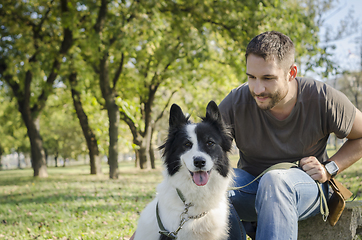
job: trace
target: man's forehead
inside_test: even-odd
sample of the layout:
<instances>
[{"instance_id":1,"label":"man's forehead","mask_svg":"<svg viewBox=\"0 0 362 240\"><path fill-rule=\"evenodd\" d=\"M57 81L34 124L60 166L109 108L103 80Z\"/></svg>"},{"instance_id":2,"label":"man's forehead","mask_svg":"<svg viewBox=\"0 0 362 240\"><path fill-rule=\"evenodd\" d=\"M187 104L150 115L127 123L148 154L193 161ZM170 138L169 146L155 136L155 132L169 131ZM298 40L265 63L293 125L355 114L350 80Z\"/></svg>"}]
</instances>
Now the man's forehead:
<instances>
[{"instance_id":1,"label":"man's forehead","mask_svg":"<svg viewBox=\"0 0 362 240\"><path fill-rule=\"evenodd\" d=\"M247 74L251 74L256 71L260 73L265 71L266 73L264 74L268 74L268 72L272 72L287 69L290 67L288 62L284 60L281 64L278 59L274 57L272 58L267 59L267 60L262 57L256 55L250 54L252 55L249 55L247 60L246 65Z\"/></svg>"}]
</instances>

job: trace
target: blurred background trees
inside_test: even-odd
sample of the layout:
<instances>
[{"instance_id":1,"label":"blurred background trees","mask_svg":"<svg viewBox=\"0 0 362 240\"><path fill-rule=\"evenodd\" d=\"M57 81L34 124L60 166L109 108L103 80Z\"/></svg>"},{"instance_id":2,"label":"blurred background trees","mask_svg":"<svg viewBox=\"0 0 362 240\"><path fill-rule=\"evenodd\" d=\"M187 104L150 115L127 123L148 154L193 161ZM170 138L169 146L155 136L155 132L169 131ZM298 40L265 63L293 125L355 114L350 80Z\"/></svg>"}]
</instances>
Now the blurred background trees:
<instances>
[{"instance_id":1,"label":"blurred background trees","mask_svg":"<svg viewBox=\"0 0 362 240\"><path fill-rule=\"evenodd\" d=\"M0 5L1 20L0 25L0 131L2 138L0 145L0 156L13 152L30 153L34 176L47 177L47 156L77 159L77 155L88 154L91 174L101 174L101 157L107 155L110 178L118 178L118 162L124 154L134 151L135 165L143 169L155 167L155 147L161 143L167 132L167 114L170 103L176 102L194 116L202 115L206 104L212 99L218 102L233 88L246 81L244 51L251 38L264 31L277 30L289 35L296 45L297 61L303 75L317 68L327 77L339 67L328 50L333 47L326 38L321 40L319 33L326 12L336 7L333 0L304 0L282 1L277 0L251 1L228 0L222 1L154 1L72 0L50 1L41 0L27 1L4 0ZM342 36L353 28L345 23L335 37ZM351 88L351 97L361 99L356 92L358 82L354 81Z\"/></svg>"}]
</instances>

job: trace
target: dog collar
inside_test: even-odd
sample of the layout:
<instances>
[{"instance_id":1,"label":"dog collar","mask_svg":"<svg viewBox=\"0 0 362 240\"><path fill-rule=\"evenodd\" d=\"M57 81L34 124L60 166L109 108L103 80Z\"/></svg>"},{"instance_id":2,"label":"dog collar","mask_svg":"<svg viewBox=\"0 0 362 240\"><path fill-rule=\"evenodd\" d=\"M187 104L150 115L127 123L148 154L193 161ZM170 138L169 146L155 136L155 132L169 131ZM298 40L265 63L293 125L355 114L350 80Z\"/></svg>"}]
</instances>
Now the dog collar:
<instances>
[{"instance_id":1,"label":"dog collar","mask_svg":"<svg viewBox=\"0 0 362 240\"><path fill-rule=\"evenodd\" d=\"M177 239L177 235L178 233L186 222L191 219L197 219L202 217L206 215L207 213L208 212L204 212L194 216L189 216L188 213L189 208L194 205L190 202L191 203L186 203L186 200L184 196L180 190L176 188L179 197L182 201L183 202L185 207L183 212L181 213L180 218L180 222L179 226L176 231L172 232L168 231L164 226L159 215L159 212L158 203L157 201L156 208L156 216L160 231L159 232L159 233L168 237L172 239Z\"/></svg>"}]
</instances>

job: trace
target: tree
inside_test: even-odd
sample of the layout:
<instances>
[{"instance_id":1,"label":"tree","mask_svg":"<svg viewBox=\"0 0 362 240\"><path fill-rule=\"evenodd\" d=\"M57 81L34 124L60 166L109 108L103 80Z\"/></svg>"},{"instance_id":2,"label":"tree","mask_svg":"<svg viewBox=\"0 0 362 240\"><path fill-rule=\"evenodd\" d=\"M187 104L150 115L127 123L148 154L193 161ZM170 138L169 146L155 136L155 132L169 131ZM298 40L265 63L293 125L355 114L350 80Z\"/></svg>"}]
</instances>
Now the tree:
<instances>
[{"instance_id":1,"label":"tree","mask_svg":"<svg viewBox=\"0 0 362 240\"><path fill-rule=\"evenodd\" d=\"M339 1L331 0L305 0L304 2L308 7L308 11L315 19L314 21L317 28L315 33L319 35L318 39L318 43L315 47L307 50L314 52L314 54L304 56L300 60L306 68L302 73L303 75L310 71L318 73L321 77L326 79L330 78L334 78L344 71L340 65L341 60L335 56L333 52L336 48L335 41L342 40L358 32L359 28L358 19L355 14L354 9L350 9L348 14L340 21L338 25L329 25L326 23L328 19L333 18L345 5L338 6Z\"/></svg>"},{"instance_id":2,"label":"tree","mask_svg":"<svg viewBox=\"0 0 362 240\"><path fill-rule=\"evenodd\" d=\"M346 94L346 95L358 109L362 109L362 42L360 38L357 38L357 44L359 44L357 52L359 52L360 57L359 62L359 70L346 70L338 80L337 78L337 83L339 88L342 92Z\"/></svg>"},{"instance_id":3,"label":"tree","mask_svg":"<svg viewBox=\"0 0 362 240\"><path fill-rule=\"evenodd\" d=\"M297 51L302 55L310 54L307 49L315 46L319 40L311 30L317 30L313 20L313 16L306 15L306 9L297 2L287 3L275 1L252 2L236 1L194 1L158 2L148 6L150 14L144 17L145 21L138 23L141 27L135 51L129 52L130 60L122 73L119 88L121 101L120 108L122 120L128 124L132 133L139 159L140 167L145 168L150 159L152 167L152 155L150 146L155 125L163 115L172 97L184 93L184 99L192 94L191 99L201 98L205 96L221 99L233 85L245 81L246 77L239 77L245 74L244 55L245 47L251 38L262 31L273 30L279 30L291 36L296 43ZM218 91L208 91L210 86L215 87ZM196 106L200 101L190 102L190 105ZM211 96L211 92L218 93Z\"/></svg>"},{"instance_id":4,"label":"tree","mask_svg":"<svg viewBox=\"0 0 362 240\"><path fill-rule=\"evenodd\" d=\"M157 130L157 124L164 115L172 99L184 99L189 108L199 112L199 106L204 105L201 95L209 98L220 99L235 85L245 81L245 63L244 54L246 45L252 37L263 31L278 30L290 36L295 41L298 56L318 56L319 50L316 46L319 40L317 35L318 27L315 22L315 13L308 8L320 0L308 1L247 1L227 0L222 2L209 0L201 1L117 1L103 0L94 2L89 0L79 1L63 0L59 3L40 0L29 3L20 1L16 3L7 0L0 8L0 13L7 14L0 30L3 37L1 42L0 73L1 80L7 82L17 99L27 127L32 146L32 154L37 166L43 166L45 161L39 131L36 124L47 99L54 90L54 83L59 84L63 81L71 88L75 108L88 144L90 155L97 156L99 146L96 132L91 131L92 124L87 123L87 111L82 108L82 100L88 93L81 90L86 82L91 82L90 91L107 112L109 132L108 162L110 167L110 178L118 178L118 157L120 130L120 120L124 121L130 129L141 169L153 164L153 135ZM196 98L199 104L192 103ZM63 78L57 77L60 72Z\"/></svg>"},{"instance_id":5,"label":"tree","mask_svg":"<svg viewBox=\"0 0 362 240\"><path fill-rule=\"evenodd\" d=\"M0 161L1 159L2 155L9 154L16 151L19 155L21 152L26 153L30 152L29 140L28 142L27 136L26 129L23 122L22 122L20 113L14 110L16 107L16 103L7 93L7 87L0 84L0 133L1 139L0 146ZM0 165L2 165L1 160ZM19 162L18 165L20 167Z\"/></svg>"},{"instance_id":6,"label":"tree","mask_svg":"<svg viewBox=\"0 0 362 240\"><path fill-rule=\"evenodd\" d=\"M83 105L81 99L81 94L77 87L78 83L77 78L77 72L72 72L69 76L69 82L71 87L71 91L73 102L74 108L78 117L80 124L82 128L83 134L86 140L88 148L90 160L90 174L102 174L101 165L100 153L98 147L97 139L89 123L88 118L83 108Z\"/></svg>"},{"instance_id":7,"label":"tree","mask_svg":"<svg viewBox=\"0 0 362 240\"><path fill-rule=\"evenodd\" d=\"M43 137L44 147L48 155L54 156L57 164L57 158L60 157L65 158L78 159L78 155L83 155L86 151L86 147L81 128L79 126L77 117L74 111L69 91L67 90L65 85L59 84L54 90L54 94L49 97L47 105L42 113L40 122L41 130L41 134Z\"/></svg>"},{"instance_id":8,"label":"tree","mask_svg":"<svg viewBox=\"0 0 362 240\"><path fill-rule=\"evenodd\" d=\"M91 1L84 1L82 7L89 13L95 13L86 15L83 27L84 31L83 38L77 42L83 59L93 70L98 77L100 91L102 97L101 101L108 113L109 127L109 146L108 163L110 167L109 174L110 178L118 178L118 138L120 117L119 110L116 100L118 94L116 89L118 81L124 65L126 57L125 53L126 49L123 39L127 34L124 27L135 17L134 12L137 13L138 1L128 2L118 2L102 0L99 5L95 4ZM128 31L135 35L132 29Z\"/></svg>"},{"instance_id":9,"label":"tree","mask_svg":"<svg viewBox=\"0 0 362 240\"><path fill-rule=\"evenodd\" d=\"M62 62L73 43L73 36L71 28L72 21L70 12L74 11L74 2L66 0L48 2L42 0L29 2L4 0L0 9L0 15L2 16L1 31L0 75L2 81L4 81L9 85L18 104L18 109L26 126L31 148L31 154L32 166L34 170L34 176L43 177L48 176L42 138L39 131L39 116L45 105L48 98L53 93L53 86L59 73Z\"/></svg>"},{"instance_id":10,"label":"tree","mask_svg":"<svg viewBox=\"0 0 362 240\"><path fill-rule=\"evenodd\" d=\"M345 72L338 80L338 84L339 88L342 92L346 94L346 95L358 109L362 109L362 72L360 71L357 71L353 72Z\"/></svg>"}]
</instances>

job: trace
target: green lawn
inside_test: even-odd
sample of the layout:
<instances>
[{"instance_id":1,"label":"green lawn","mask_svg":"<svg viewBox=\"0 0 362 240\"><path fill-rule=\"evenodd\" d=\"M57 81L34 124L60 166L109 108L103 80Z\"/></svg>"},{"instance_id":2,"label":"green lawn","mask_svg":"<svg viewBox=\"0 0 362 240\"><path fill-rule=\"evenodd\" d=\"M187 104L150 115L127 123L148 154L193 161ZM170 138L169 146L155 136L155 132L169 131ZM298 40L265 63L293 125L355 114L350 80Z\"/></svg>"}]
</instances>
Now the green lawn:
<instances>
[{"instance_id":1,"label":"green lawn","mask_svg":"<svg viewBox=\"0 0 362 240\"><path fill-rule=\"evenodd\" d=\"M162 179L160 162L158 162L156 170L143 170L135 169L132 163L120 163L120 179L111 181L108 177L108 169L105 164L103 171L106 175L100 176L89 176L89 166L77 166L54 168L48 168L49 177L45 179L32 178L32 169L0 171L0 239L128 239L136 228L139 214L145 206L155 195L155 187ZM352 192L356 193L362 185L362 180L358 176L362 169L362 162L359 162L338 177ZM232 157L233 166L236 166L236 157ZM362 199L360 195L357 199Z\"/></svg>"},{"instance_id":2,"label":"green lawn","mask_svg":"<svg viewBox=\"0 0 362 240\"><path fill-rule=\"evenodd\" d=\"M160 168L156 170L144 171L135 169L132 163L120 163L120 178L116 180L110 180L107 175L108 169L104 166L105 176L89 176L89 166L75 166L63 168L48 168L49 177L45 179L33 178L31 169L0 171L0 239L128 239L135 229L139 215L144 207L155 196L155 187L162 179Z\"/></svg>"}]
</instances>

